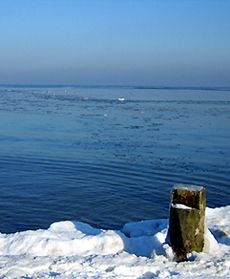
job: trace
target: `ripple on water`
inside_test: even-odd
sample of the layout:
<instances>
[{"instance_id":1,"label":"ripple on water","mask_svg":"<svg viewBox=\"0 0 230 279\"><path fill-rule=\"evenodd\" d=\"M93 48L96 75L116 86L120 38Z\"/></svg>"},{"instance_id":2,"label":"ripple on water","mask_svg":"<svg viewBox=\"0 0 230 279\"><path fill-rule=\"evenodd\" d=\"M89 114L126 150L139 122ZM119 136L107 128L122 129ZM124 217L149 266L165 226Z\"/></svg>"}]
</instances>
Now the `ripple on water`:
<instances>
[{"instance_id":1,"label":"ripple on water","mask_svg":"<svg viewBox=\"0 0 230 279\"><path fill-rule=\"evenodd\" d=\"M207 99L197 100L198 96L190 93L194 100L186 99L188 95L179 94L180 100L172 100L172 94L167 99L165 94L154 91L149 93L123 89L112 90L106 89L95 91L77 88L17 89L0 89L0 129L1 133L0 168L0 194L1 232L12 232L26 229L45 228L55 221L64 220L81 220L96 226L108 228L117 228L130 221L167 217L170 191L174 183L186 183L206 185L209 206L213 207L229 204L230 158L229 128L230 106L229 100L220 100L220 94L211 100ZM117 100L124 95L125 101Z\"/></svg>"}]
</instances>

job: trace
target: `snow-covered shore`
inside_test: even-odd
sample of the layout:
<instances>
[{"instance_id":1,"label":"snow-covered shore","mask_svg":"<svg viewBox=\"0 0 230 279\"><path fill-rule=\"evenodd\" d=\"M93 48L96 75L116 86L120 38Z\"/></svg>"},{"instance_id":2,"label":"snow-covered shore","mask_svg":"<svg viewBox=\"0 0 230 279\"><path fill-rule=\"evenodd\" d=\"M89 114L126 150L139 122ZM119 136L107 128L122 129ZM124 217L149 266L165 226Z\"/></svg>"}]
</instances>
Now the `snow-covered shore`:
<instances>
[{"instance_id":1,"label":"snow-covered shore","mask_svg":"<svg viewBox=\"0 0 230 279\"><path fill-rule=\"evenodd\" d=\"M205 247L202 253L192 253L187 262L178 263L174 261L171 249L165 242L167 231L168 220L164 219L144 221L126 224L120 231L104 230L93 228L86 223L66 221L52 224L47 230L28 231L11 234L0 234L0 278L115 278L200 278L230 278L230 205L216 209L206 208L206 222L207 228L205 238Z\"/></svg>"}]
</instances>

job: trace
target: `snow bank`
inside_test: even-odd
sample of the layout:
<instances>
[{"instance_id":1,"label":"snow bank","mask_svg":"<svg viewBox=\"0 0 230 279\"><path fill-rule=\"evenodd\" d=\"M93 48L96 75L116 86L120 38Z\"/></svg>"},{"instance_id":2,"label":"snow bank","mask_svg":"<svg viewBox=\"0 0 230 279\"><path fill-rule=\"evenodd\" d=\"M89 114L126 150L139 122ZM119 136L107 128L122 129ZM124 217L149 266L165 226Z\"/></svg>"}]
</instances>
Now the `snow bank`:
<instances>
[{"instance_id":1,"label":"snow bank","mask_svg":"<svg viewBox=\"0 0 230 279\"><path fill-rule=\"evenodd\" d=\"M46 230L28 231L11 234L0 234L0 278L118 278L200 278L230 278L230 206L212 209L206 208L206 221L205 246L202 253L190 253L188 262L176 263L173 259L173 254L171 249L165 242L168 220L162 219L137 222L127 224L119 231L96 229L85 223L68 221L55 223Z\"/></svg>"}]
</instances>

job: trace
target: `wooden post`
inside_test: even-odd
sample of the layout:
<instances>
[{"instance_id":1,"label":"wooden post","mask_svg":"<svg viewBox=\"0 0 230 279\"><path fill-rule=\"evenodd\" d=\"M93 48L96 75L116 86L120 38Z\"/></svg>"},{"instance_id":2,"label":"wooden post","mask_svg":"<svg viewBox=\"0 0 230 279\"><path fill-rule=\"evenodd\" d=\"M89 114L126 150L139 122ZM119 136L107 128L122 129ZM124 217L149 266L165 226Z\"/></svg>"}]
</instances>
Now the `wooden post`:
<instances>
[{"instance_id":1,"label":"wooden post","mask_svg":"<svg viewBox=\"0 0 230 279\"><path fill-rule=\"evenodd\" d=\"M187 260L187 254L193 251L200 252L203 250L204 242L204 222L205 216L206 198L205 189L203 186L199 186L182 184L176 184L172 190L171 196L170 215L169 219L168 240L176 256L176 260L180 261Z\"/></svg>"}]
</instances>

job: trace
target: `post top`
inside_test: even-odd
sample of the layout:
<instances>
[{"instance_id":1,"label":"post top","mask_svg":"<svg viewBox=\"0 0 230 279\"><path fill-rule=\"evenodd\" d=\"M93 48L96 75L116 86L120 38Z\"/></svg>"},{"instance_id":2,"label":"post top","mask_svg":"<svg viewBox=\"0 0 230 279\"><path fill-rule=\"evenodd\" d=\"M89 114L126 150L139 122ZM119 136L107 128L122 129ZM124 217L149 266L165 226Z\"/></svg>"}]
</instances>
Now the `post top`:
<instances>
[{"instance_id":1,"label":"post top","mask_svg":"<svg viewBox=\"0 0 230 279\"><path fill-rule=\"evenodd\" d=\"M175 204L179 204L196 209L205 210L206 202L206 198L205 187L201 186L192 185L186 184L175 184L172 190L171 199L171 203L175 205Z\"/></svg>"},{"instance_id":2,"label":"post top","mask_svg":"<svg viewBox=\"0 0 230 279\"><path fill-rule=\"evenodd\" d=\"M176 184L173 186L173 190L177 189L182 190L186 190L195 192L199 192L203 190L204 190L204 186L201 186L189 184Z\"/></svg>"}]
</instances>

